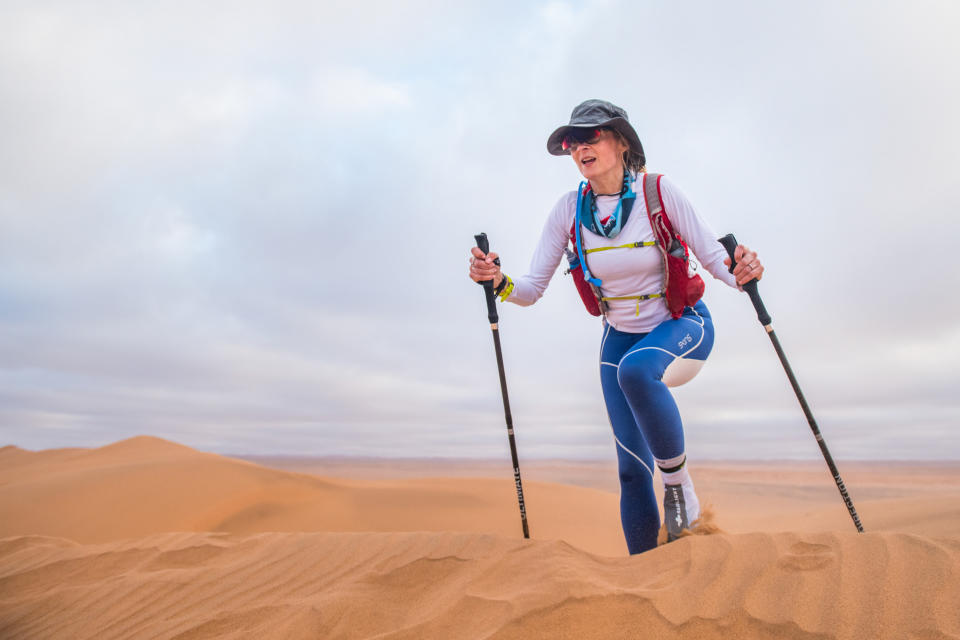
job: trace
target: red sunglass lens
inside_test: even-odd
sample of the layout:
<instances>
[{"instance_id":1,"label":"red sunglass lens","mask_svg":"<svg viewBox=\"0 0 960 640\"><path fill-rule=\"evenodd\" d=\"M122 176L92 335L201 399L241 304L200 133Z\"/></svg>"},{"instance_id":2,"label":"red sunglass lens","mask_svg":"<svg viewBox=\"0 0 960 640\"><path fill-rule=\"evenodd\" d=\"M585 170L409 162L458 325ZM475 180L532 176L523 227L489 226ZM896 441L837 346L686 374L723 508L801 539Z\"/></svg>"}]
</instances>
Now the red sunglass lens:
<instances>
[{"instance_id":1,"label":"red sunglass lens","mask_svg":"<svg viewBox=\"0 0 960 640\"><path fill-rule=\"evenodd\" d=\"M562 140L561 145L563 150L569 150L575 144L584 144L582 143L593 144L599 140L602 129L593 129L591 130L572 130Z\"/></svg>"}]
</instances>

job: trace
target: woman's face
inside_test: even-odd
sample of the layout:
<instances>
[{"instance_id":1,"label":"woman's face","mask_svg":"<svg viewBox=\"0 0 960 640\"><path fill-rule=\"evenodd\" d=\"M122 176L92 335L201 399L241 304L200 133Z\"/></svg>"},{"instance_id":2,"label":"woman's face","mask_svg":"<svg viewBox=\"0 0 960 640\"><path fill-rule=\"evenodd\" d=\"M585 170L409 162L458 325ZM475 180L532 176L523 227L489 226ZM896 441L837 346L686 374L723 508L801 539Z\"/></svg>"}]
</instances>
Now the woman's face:
<instances>
[{"instance_id":1,"label":"woman's face","mask_svg":"<svg viewBox=\"0 0 960 640\"><path fill-rule=\"evenodd\" d=\"M619 184L623 174L623 154L629 148L614 132L608 129L599 129L599 135L595 135L586 140L579 141L569 138L569 148L572 157L582 175L592 182L599 181L611 181L614 177Z\"/></svg>"}]
</instances>

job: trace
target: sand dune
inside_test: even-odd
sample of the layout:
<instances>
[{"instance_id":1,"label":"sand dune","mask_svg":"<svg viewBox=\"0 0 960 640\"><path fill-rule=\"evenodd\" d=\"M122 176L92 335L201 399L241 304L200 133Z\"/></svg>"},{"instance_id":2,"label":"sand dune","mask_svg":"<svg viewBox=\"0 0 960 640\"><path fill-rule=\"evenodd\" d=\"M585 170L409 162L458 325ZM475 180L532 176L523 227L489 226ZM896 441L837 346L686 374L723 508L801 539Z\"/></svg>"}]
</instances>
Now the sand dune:
<instances>
[{"instance_id":1,"label":"sand dune","mask_svg":"<svg viewBox=\"0 0 960 640\"><path fill-rule=\"evenodd\" d=\"M32 452L10 447L0 448L0 638L908 638L918 640L960 638L960 522L956 498L957 478L947 470L934 489L910 503L893 484L863 472L863 504L876 533L854 534L844 511L825 506L822 479L804 483L803 469L790 475L715 466L702 476L731 532L686 538L639 556L626 557L617 519L617 496L609 491L544 482L525 482L534 541L520 540L515 494L511 479L467 478L334 479L275 469L198 451L156 438L139 437L98 449L66 449ZM791 529L737 534L757 509L783 510L776 522ZM934 532L898 533L905 526Z\"/></svg>"},{"instance_id":2,"label":"sand dune","mask_svg":"<svg viewBox=\"0 0 960 640\"><path fill-rule=\"evenodd\" d=\"M217 531L239 533L274 531L467 531L511 536L520 534L520 520L512 478L457 478L366 481L331 479L271 469L239 460L201 452L156 438L138 437L95 450L69 449L34 452L8 448L0 452L0 537L28 534L62 537L85 543L105 542L169 531ZM594 489L531 482L525 485L529 517L536 520L540 539L563 539L594 553L626 554L619 527L616 495Z\"/></svg>"},{"instance_id":3,"label":"sand dune","mask_svg":"<svg viewBox=\"0 0 960 640\"><path fill-rule=\"evenodd\" d=\"M8 539L0 544L1 637L10 638L407 638L906 638L925 639L955 637L960 633L957 605L960 600L959 545L956 539L935 541L908 534L749 534L687 538L640 556L616 559L592 555L562 542L531 541L471 533L275 533L246 536L194 533L157 535L120 543L85 545L39 536Z\"/></svg>"}]
</instances>

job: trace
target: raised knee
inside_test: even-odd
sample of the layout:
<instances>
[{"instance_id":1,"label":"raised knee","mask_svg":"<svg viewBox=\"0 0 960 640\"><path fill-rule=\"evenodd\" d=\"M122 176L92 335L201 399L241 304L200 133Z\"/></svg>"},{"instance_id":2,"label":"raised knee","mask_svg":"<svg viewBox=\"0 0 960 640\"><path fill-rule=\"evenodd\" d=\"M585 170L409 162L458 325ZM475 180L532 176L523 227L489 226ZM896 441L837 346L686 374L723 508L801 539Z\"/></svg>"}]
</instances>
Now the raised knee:
<instances>
[{"instance_id":1,"label":"raised knee","mask_svg":"<svg viewBox=\"0 0 960 640\"><path fill-rule=\"evenodd\" d=\"M620 362L618 369L618 381L621 387L648 384L660 380L662 374L656 358L644 352L638 352L626 355Z\"/></svg>"}]
</instances>

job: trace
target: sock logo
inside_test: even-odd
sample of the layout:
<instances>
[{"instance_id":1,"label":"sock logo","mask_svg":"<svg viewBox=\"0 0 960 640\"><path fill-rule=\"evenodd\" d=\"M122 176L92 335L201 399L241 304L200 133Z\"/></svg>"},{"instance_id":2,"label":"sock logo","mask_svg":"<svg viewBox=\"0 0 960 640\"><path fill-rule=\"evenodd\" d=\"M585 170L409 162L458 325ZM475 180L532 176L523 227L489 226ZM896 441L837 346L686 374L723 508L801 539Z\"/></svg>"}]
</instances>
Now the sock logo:
<instances>
[{"instance_id":1,"label":"sock logo","mask_svg":"<svg viewBox=\"0 0 960 640\"><path fill-rule=\"evenodd\" d=\"M676 487L671 487L672 492L675 505L675 509L676 515L675 519L677 523L678 528L682 527L683 520L682 517L682 501L679 495L678 488Z\"/></svg>"}]
</instances>

